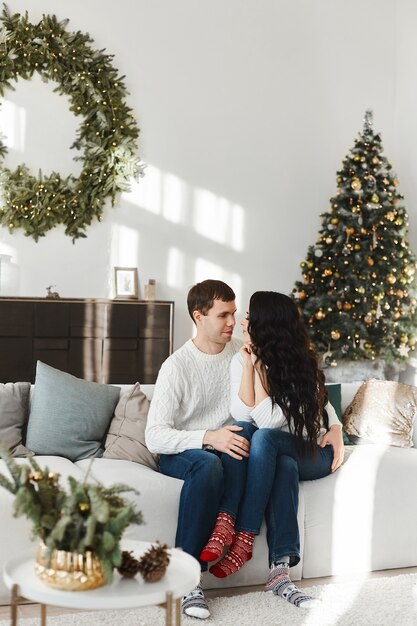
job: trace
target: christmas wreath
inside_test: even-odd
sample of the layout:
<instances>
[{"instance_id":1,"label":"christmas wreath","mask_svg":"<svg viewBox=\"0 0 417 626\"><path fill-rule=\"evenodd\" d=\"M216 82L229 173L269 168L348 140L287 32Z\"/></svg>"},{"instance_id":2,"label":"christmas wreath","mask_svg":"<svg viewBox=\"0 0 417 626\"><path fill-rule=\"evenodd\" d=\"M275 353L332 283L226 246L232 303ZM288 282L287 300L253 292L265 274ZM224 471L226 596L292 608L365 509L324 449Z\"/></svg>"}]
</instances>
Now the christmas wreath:
<instances>
[{"instance_id":1,"label":"christmas wreath","mask_svg":"<svg viewBox=\"0 0 417 626\"><path fill-rule=\"evenodd\" d=\"M3 166L7 150L0 137L0 222L12 232L19 228L36 240L58 224L64 224L66 234L74 239L86 236L85 229L96 218L100 221L107 198L114 207L117 193L129 189L129 180L143 172L137 157L137 140L139 129L131 110L124 101L127 92L123 80L111 63L113 56L91 47L92 40L88 33L67 31L68 20L58 21L55 15L45 15L38 24L29 23L28 15L10 14L5 4L0 19L0 97L9 88L13 89L12 82L21 79L30 79L37 71L44 81L54 81L54 91L69 98L71 111L82 118L73 146L78 152L74 159L82 162L82 170L78 178L72 175L64 177L57 173L32 175L25 165L21 164L13 171Z\"/></svg>"}]
</instances>

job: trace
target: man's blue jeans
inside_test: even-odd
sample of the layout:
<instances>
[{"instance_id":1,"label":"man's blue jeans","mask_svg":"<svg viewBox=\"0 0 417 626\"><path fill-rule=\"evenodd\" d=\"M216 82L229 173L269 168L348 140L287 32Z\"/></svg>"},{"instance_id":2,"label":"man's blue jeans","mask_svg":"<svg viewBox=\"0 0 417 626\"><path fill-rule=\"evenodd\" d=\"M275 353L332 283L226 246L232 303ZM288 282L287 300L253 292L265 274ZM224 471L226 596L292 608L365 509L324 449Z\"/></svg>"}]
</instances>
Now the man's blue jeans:
<instances>
[{"instance_id":1,"label":"man's blue jeans","mask_svg":"<svg viewBox=\"0 0 417 626\"><path fill-rule=\"evenodd\" d=\"M294 435L278 429L260 429L253 432L248 463L246 486L236 522L236 529L258 534L265 514L267 526L267 539L269 551L269 562L279 561L283 557L290 556L290 566L296 565L300 559L300 544L297 518L299 485L299 480L314 480L330 475L333 458L333 447L329 445L322 448L317 445L316 454L301 455Z\"/></svg>"},{"instance_id":2,"label":"man's blue jeans","mask_svg":"<svg viewBox=\"0 0 417 626\"><path fill-rule=\"evenodd\" d=\"M198 559L213 530L218 512L223 511L235 517L245 488L248 463L246 459L238 461L224 453L211 452L200 449L193 449L171 455L161 455L159 462L160 471L166 475L184 480L184 484L181 492L175 545ZM237 422L243 429L238 434L250 440L256 427L247 422ZM202 571L208 568L206 563L201 562Z\"/></svg>"}]
</instances>

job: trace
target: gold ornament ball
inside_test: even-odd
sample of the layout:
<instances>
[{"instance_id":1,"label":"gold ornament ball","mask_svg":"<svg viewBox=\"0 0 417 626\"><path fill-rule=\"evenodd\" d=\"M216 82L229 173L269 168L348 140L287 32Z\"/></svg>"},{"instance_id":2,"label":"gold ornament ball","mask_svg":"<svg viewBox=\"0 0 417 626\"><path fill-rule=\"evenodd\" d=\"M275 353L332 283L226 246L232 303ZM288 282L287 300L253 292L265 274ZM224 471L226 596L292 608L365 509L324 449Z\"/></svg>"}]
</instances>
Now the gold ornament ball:
<instances>
[{"instance_id":1,"label":"gold ornament ball","mask_svg":"<svg viewBox=\"0 0 417 626\"><path fill-rule=\"evenodd\" d=\"M371 199L373 203L378 203L379 201L379 196L375 194L373 194Z\"/></svg>"},{"instance_id":2,"label":"gold ornament ball","mask_svg":"<svg viewBox=\"0 0 417 626\"><path fill-rule=\"evenodd\" d=\"M316 312L315 317L317 320L321 320L325 318L327 316L321 308L320 310Z\"/></svg>"},{"instance_id":3,"label":"gold ornament ball","mask_svg":"<svg viewBox=\"0 0 417 626\"><path fill-rule=\"evenodd\" d=\"M86 512L90 510L90 504L87 502L80 502L78 505L79 510L82 512Z\"/></svg>"},{"instance_id":4,"label":"gold ornament ball","mask_svg":"<svg viewBox=\"0 0 417 626\"><path fill-rule=\"evenodd\" d=\"M365 324L369 325L372 324L372 316L370 315L366 315L364 318L364 320Z\"/></svg>"},{"instance_id":5,"label":"gold ornament ball","mask_svg":"<svg viewBox=\"0 0 417 626\"><path fill-rule=\"evenodd\" d=\"M356 190L360 190L362 186L361 181L357 178L353 178L351 184L352 189Z\"/></svg>"},{"instance_id":6,"label":"gold ornament ball","mask_svg":"<svg viewBox=\"0 0 417 626\"><path fill-rule=\"evenodd\" d=\"M331 223L332 224L337 225L339 222L339 218L337 217L333 217L333 219L332 217L330 221Z\"/></svg>"},{"instance_id":7,"label":"gold ornament ball","mask_svg":"<svg viewBox=\"0 0 417 626\"><path fill-rule=\"evenodd\" d=\"M31 471L28 476L28 479L32 481L37 482L43 479L44 477L44 476L43 472L39 471Z\"/></svg>"},{"instance_id":8,"label":"gold ornament ball","mask_svg":"<svg viewBox=\"0 0 417 626\"><path fill-rule=\"evenodd\" d=\"M298 292L298 299L300 300L304 300L306 297L306 292L303 290Z\"/></svg>"},{"instance_id":9,"label":"gold ornament ball","mask_svg":"<svg viewBox=\"0 0 417 626\"><path fill-rule=\"evenodd\" d=\"M380 161L378 157L375 156L374 158L373 156L372 163L376 165L379 164Z\"/></svg>"},{"instance_id":10,"label":"gold ornament ball","mask_svg":"<svg viewBox=\"0 0 417 626\"><path fill-rule=\"evenodd\" d=\"M408 343L408 336L406 335L401 335L400 340L401 343L404 344Z\"/></svg>"},{"instance_id":11,"label":"gold ornament ball","mask_svg":"<svg viewBox=\"0 0 417 626\"><path fill-rule=\"evenodd\" d=\"M367 262L369 266L373 266L374 265L374 261L372 257L368 257L367 260Z\"/></svg>"},{"instance_id":12,"label":"gold ornament ball","mask_svg":"<svg viewBox=\"0 0 417 626\"><path fill-rule=\"evenodd\" d=\"M312 269L314 264L313 263L312 261L307 261L307 265L308 269Z\"/></svg>"},{"instance_id":13,"label":"gold ornament ball","mask_svg":"<svg viewBox=\"0 0 417 626\"><path fill-rule=\"evenodd\" d=\"M395 225L401 226L403 223L403 222L402 218L398 217L395 221Z\"/></svg>"},{"instance_id":14,"label":"gold ornament ball","mask_svg":"<svg viewBox=\"0 0 417 626\"><path fill-rule=\"evenodd\" d=\"M354 249L354 250L358 251L362 249L361 248L360 244L355 244Z\"/></svg>"},{"instance_id":15,"label":"gold ornament ball","mask_svg":"<svg viewBox=\"0 0 417 626\"><path fill-rule=\"evenodd\" d=\"M359 286L361 287L358 287L357 291L359 292L357 293L364 294L365 292L365 288L363 286Z\"/></svg>"},{"instance_id":16,"label":"gold ornament ball","mask_svg":"<svg viewBox=\"0 0 417 626\"><path fill-rule=\"evenodd\" d=\"M400 318L400 313L397 311L395 311L393 315L393 319L396 320Z\"/></svg>"},{"instance_id":17,"label":"gold ornament ball","mask_svg":"<svg viewBox=\"0 0 417 626\"><path fill-rule=\"evenodd\" d=\"M349 311L352 307L352 306L349 302L345 302L343 305L343 308L345 311Z\"/></svg>"},{"instance_id":18,"label":"gold ornament ball","mask_svg":"<svg viewBox=\"0 0 417 626\"><path fill-rule=\"evenodd\" d=\"M411 265L408 265L404 267L403 272L406 276L413 276L415 273L415 267Z\"/></svg>"},{"instance_id":19,"label":"gold ornament ball","mask_svg":"<svg viewBox=\"0 0 417 626\"><path fill-rule=\"evenodd\" d=\"M325 243L329 245L331 245L333 243L333 239L331 237L327 237L325 240Z\"/></svg>"},{"instance_id":20,"label":"gold ornament ball","mask_svg":"<svg viewBox=\"0 0 417 626\"><path fill-rule=\"evenodd\" d=\"M353 227L346 227L345 232L346 230L346 234L350 236L354 234L355 230Z\"/></svg>"},{"instance_id":21,"label":"gold ornament ball","mask_svg":"<svg viewBox=\"0 0 417 626\"><path fill-rule=\"evenodd\" d=\"M393 274L387 276L387 280L389 284L395 284L397 279L396 278Z\"/></svg>"},{"instance_id":22,"label":"gold ornament ball","mask_svg":"<svg viewBox=\"0 0 417 626\"><path fill-rule=\"evenodd\" d=\"M337 330L333 330L332 329L331 334L332 339L336 341L339 340L341 335L339 331Z\"/></svg>"},{"instance_id":23,"label":"gold ornament ball","mask_svg":"<svg viewBox=\"0 0 417 626\"><path fill-rule=\"evenodd\" d=\"M370 342L366 342L364 343L364 347L367 351L368 350L372 349L373 346L372 345Z\"/></svg>"},{"instance_id":24,"label":"gold ornament ball","mask_svg":"<svg viewBox=\"0 0 417 626\"><path fill-rule=\"evenodd\" d=\"M325 269L323 273L323 276L331 276L333 273L331 269Z\"/></svg>"}]
</instances>

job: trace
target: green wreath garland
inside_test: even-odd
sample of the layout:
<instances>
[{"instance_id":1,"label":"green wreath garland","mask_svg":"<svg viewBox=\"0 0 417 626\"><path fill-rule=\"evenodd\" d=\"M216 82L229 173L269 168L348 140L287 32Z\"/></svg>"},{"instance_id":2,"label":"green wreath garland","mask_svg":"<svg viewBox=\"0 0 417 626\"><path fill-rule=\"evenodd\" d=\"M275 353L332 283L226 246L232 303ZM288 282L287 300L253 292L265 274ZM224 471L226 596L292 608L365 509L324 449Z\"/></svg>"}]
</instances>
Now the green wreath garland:
<instances>
[{"instance_id":1,"label":"green wreath garland","mask_svg":"<svg viewBox=\"0 0 417 626\"><path fill-rule=\"evenodd\" d=\"M0 223L13 231L19 228L36 240L58 224L65 225L65 234L75 239L86 236L85 229L96 218L101 219L106 201L109 197L113 207L118 193L129 189L129 180L143 173L137 155L137 140L139 129L131 110L123 100L127 93L123 80L111 63L113 55L105 54L104 50L94 50L89 44L93 41L88 34L66 31L68 20L58 21L55 15L44 15L39 24L30 24L28 15L10 14L5 4L0 20L0 96L3 97L6 89L14 89L11 83L22 78L28 80L37 71L45 82L52 80L58 84L53 91L69 96L71 112L83 118L72 147L81 152L73 159L82 162L82 171L78 178L71 175L62 178L56 171L45 177L40 170L38 177L33 175L23 163L13 171L3 166L7 150L0 137Z\"/></svg>"}]
</instances>

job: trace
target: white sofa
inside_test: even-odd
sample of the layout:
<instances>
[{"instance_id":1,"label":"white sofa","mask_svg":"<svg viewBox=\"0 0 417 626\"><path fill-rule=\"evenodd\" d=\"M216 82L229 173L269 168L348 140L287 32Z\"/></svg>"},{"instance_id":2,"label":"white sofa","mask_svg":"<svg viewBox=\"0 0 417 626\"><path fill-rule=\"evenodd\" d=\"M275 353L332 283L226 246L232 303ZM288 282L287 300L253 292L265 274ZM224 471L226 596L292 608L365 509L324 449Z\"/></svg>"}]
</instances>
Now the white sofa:
<instances>
[{"instance_id":1,"label":"white sofa","mask_svg":"<svg viewBox=\"0 0 417 626\"><path fill-rule=\"evenodd\" d=\"M299 518L302 553L300 564L292 570L293 579L297 579L411 566L417 566L417 450L368 444L347 447L344 464L336 473L321 480L302 483L300 487ZM126 538L153 541L160 540L174 546L179 497L182 481L164 476L142 465L123 460L95 459L91 471L93 476L106 485L118 482L126 483L140 490L140 495L135 498L146 523L140 526L130 526L126 532ZM25 519L12 517L13 496L0 487L0 571L7 559L19 552L36 547L30 540L30 523ZM206 574L203 582L206 588L264 584L268 569L265 524L260 535L256 540L253 559L236 575L222 580ZM38 462L60 473L63 479L68 475L82 477L91 462L87 459L74 463L61 457L37 457ZM342 383L342 409L348 405L360 383ZM0 605L9 603L9 594L1 579L0 584ZM142 388L150 398L154 386L143 385ZM5 471L4 461L0 461L0 471ZM417 432L414 432L414 445L417 446Z\"/></svg>"}]
</instances>

